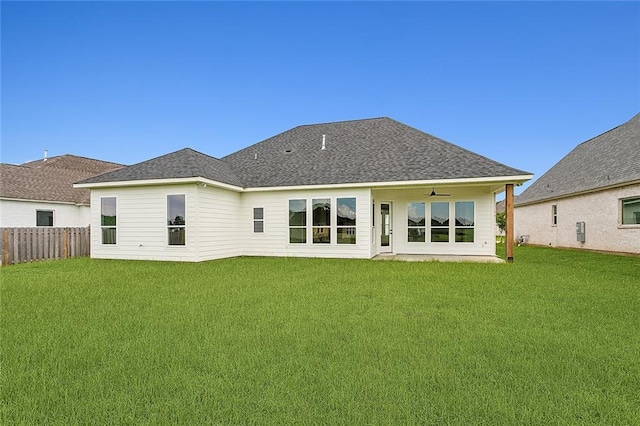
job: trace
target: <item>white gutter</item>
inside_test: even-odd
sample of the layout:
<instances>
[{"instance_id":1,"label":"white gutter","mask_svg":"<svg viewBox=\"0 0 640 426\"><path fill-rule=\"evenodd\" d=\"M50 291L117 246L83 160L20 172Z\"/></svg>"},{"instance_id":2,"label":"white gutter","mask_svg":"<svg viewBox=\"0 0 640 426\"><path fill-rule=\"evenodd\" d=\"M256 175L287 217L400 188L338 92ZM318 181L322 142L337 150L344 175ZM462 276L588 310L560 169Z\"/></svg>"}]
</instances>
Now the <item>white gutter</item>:
<instances>
[{"instance_id":1,"label":"white gutter","mask_svg":"<svg viewBox=\"0 0 640 426\"><path fill-rule=\"evenodd\" d=\"M68 201L46 200L29 199L23 198L18 198L0 197L0 200L8 201L25 202L43 203L54 204L72 205L77 206L90 206L90 203L83 203Z\"/></svg>"},{"instance_id":2,"label":"white gutter","mask_svg":"<svg viewBox=\"0 0 640 426\"><path fill-rule=\"evenodd\" d=\"M74 184L74 188L86 188L93 189L102 188L123 187L146 186L174 185L196 183L203 183L212 186L239 192L243 192L244 188L199 177L192 177L188 178L178 178L156 179L125 181L100 182L92 183L78 183Z\"/></svg>"}]
</instances>

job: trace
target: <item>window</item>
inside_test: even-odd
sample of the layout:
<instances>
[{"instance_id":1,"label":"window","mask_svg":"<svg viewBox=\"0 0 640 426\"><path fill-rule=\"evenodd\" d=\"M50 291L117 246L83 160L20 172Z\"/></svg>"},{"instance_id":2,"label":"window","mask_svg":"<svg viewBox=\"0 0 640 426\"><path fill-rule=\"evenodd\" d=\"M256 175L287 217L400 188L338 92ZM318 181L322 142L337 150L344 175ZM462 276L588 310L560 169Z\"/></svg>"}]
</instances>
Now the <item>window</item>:
<instances>
[{"instance_id":1,"label":"window","mask_svg":"<svg viewBox=\"0 0 640 426\"><path fill-rule=\"evenodd\" d=\"M177 245L184 246L186 242L186 232L185 195L167 195L167 213L168 235L168 245Z\"/></svg>"},{"instance_id":2,"label":"window","mask_svg":"<svg viewBox=\"0 0 640 426\"><path fill-rule=\"evenodd\" d=\"M256 233L263 233L264 231L264 208L260 207L256 207L258 208L253 208L253 232Z\"/></svg>"},{"instance_id":3,"label":"window","mask_svg":"<svg viewBox=\"0 0 640 426\"><path fill-rule=\"evenodd\" d=\"M621 200L622 220L622 225L631 225L640 224L640 197L636 198Z\"/></svg>"},{"instance_id":4,"label":"window","mask_svg":"<svg viewBox=\"0 0 640 426\"><path fill-rule=\"evenodd\" d=\"M337 198L337 244L356 244L356 198Z\"/></svg>"},{"instance_id":5,"label":"window","mask_svg":"<svg viewBox=\"0 0 640 426\"><path fill-rule=\"evenodd\" d=\"M455 202L455 242L474 242L474 202L470 201L464 201L460 202Z\"/></svg>"},{"instance_id":6,"label":"window","mask_svg":"<svg viewBox=\"0 0 640 426\"><path fill-rule=\"evenodd\" d=\"M46 210L37 210L36 213L36 226L43 226L52 227L53 225L53 211L49 210L45 211Z\"/></svg>"},{"instance_id":7,"label":"window","mask_svg":"<svg viewBox=\"0 0 640 426\"><path fill-rule=\"evenodd\" d=\"M425 203L416 202L408 204L408 242L425 242L426 226Z\"/></svg>"},{"instance_id":8,"label":"window","mask_svg":"<svg viewBox=\"0 0 640 426\"><path fill-rule=\"evenodd\" d=\"M313 243L328 244L331 242L330 232L331 204L331 200L327 198L320 199L312 199L312 214L313 220L312 225Z\"/></svg>"},{"instance_id":9,"label":"window","mask_svg":"<svg viewBox=\"0 0 640 426\"><path fill-rule=\"evenodd\" d=\"M557 205L552 205L552 226L556 226L557 224Z\"/></svg>"},{"instance_id":10,"label":"window","mask_svg":"<svg viewBox=\"0 0 640 426\"><path fill-rule=\"evenodd\" d=\"M293 244L302 243L306 243L307 203L305 199L296 199L292 200L289 200L289 242Z\"/></svg>"},{"instance_id":11,"label":"window","mask_svg":"<svg viewBox=\"0 0 640 426\"><path fill-rule=\"evenodd\" d=\"M449 202L430 202L431 212L431 242L449 242Z\"/></svg>"},{"instance_id":12,"label":"window","mask_svg":"<svg viewBox=\"0 0 640 426\"><path fill-rule=\"evenodd\" d=\"M117 222L116 217L116 197L103 197L101 200L101 222L102 244L116 244L116 238L117 234L116 229Z\"/></svg>"}]
</instances>

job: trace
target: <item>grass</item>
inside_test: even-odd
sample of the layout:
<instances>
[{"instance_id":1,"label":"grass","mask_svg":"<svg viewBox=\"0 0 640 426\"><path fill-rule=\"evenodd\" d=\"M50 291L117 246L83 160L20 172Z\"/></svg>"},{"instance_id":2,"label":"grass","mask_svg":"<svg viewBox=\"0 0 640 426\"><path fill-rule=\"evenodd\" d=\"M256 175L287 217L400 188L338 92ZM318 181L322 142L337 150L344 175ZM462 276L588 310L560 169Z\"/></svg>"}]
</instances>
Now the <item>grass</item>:
<instances>
[{"instance_id":1,"label":"grass","mask_svg":"<svg viewBox=\"0 0 640 426\"><path fill-rule=\"evenodd\" d=\"M78 259L17 265L1 269L1 424L486 424L639 424L640 415L640 265L639 258L536 247L516 247L515 264L417 263L277 258L239 258L195 264Z\"/></svg>"}]
</instances>

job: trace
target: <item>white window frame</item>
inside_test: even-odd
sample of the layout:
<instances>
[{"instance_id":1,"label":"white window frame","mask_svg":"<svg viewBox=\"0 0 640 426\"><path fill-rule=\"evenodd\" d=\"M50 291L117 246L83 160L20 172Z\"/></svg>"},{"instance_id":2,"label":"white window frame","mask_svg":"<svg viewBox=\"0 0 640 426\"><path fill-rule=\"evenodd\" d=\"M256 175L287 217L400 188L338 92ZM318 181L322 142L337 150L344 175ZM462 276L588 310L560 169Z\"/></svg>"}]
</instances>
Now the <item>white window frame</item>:
<instances>
[{"instance_id":1,"label":"white window frame","mask_svg":"<svg viewBox=\"0 0 640 426\"><path fill-rule=\"evenodd\" d=\"M452 202L453 216L453 244L475 244L476 240L476 228L477 218L476 220L477 213L477 209L476 202L472 200L457 200ZM460 226L456 224L456 203L472 203L473 207L473 225L470 226L466 225L460 225ZM456 241L456 228L465 229L473 229L473 241ZM451 218L450 223L451 225Z\"/></svg>"},{"instance_id":2,"label":"white window frame","mask_svg":"<svg viewBox=\"0 0 640 426\"><path fill-rule=\"evenodd\" d=\"M406 213L407 221L406 225L407 231L407 244L424 244L428 242L427 235L429 233L429 241L430 239L430 231L428 232L429 226L428 228L427 223L432 218L427 218L427 207L428 203L424 201L408 201L407 204L407 215ZM424 216L425 224L421 226L417 225L415 226L411 226L408 224L409 212L409 206L412 204L422 204L424 207ZM409 241L409 234L411 229L424 229L424 241Z\"/></svg>"},{"instance_id":3,"label":"white window frame","mask_svg":"<svg viewBox=\"0 0 640 426\"><path fill-rule=\"evenodd\" d=\"M287 202L287 226L288 230L287 235L287 243L295 246L307 244L309 243L309 229L309 204L307 198L289 198ZM305 225L291 225L290 219L289 215L291 211L291 201L304 201L305 205ZM305 241L303 242L291 242L291 229L304 229Z\"/></svg>"},{"instance_id":4,"label":"white window frame","mask_svg":"<svg viewBox=\"0 0 640 426\"><path fill-rule=\"evenodd\" d=\"M552 209L551 213L552 221L552 226L555 227L557 226L557 219L558 213L557 204L553 204L551 207Z\"/></svg>"},{"instance_id":5,"label":"white window frame","mask_svg":"<svg viewBox=\"0 0 640 426\"><path fill-rule=\"evenodd\" d=\"M186 247L188 242L187 239L186 224L188 215L187 210L187 195L184 193L177 193L175 194L167 194L165 199L166 201L166 213L165 217L169 220L169 197L174 196L180 196L184 197L184 224L180 225L166 224L166 238L167 236L166 245L169 247L175 248ZM184 229L184 244L171 244L169 236L170 229Z\"/></svg>"},{"instance_id":6,"label":"white window frame","mask_svg":"<svg viewBox=\"0 0 640 426\"><path fill-rule=\"evenodd\" d=\"M336 244L341 245L357 245L357 226L358 222L357 211L357 206L358 204L357 197L353 196L341 196L335 198L335 208L333 209L335 212L334 218L335 228L335 240ZM338 225L338 213L339 205L338 200L342 199L353 199L355 204L355 225ZM338 237L338 229L347 229L347 235L354 235L355 237L354 242L339 242ZM349 231L349 229L353 229L353 231Z\"/></svg>"},{"instance_id":7,"label":"white window frame","mask_svg":"<svg viewBox=\"0 0 640 426\"><path fill-rule=\"evenodd\" d=\"M253 219L253 233L256 234L260 234L265 232L265 211L264 207L253 207L252 211ZM261 218L256 218L256 210L261 210ZM262 226L260 231L256 231L256 226L259 222Z\"/></svg>"},{"instance_id":8,"label":"white window frame","mask_svg":"<svg viewBox=\"0 0 640 426\"><path fill-rule=\"evenodd\" d=\"M425 235L425 242L438 245L445 244L450 244L455 241L455 218L453 218L454 226L452 226L452 218L455 214L452 215L452 201L431 201L427 204L429 205L428 215L426 210L425 213L425 225L427 225L428 233L428 239ZM436 203L440 203L447 204L448 208L448 220L449 224L445 226L436 226L432 225L432 216L433 212L432 205ZM432 229L447 229L448 241L432 241ZM452 228L454 234L452 240Z\"/></svg>"},{"instance_id":9,"label":"white window frame","mask_svg":"<svg viewBox=\"0 0 640 426\"><path fill-rule=\"evenodd\" d=\"M100 241L101 245L108 246L113 246L118 245L118 238L119 234L118 229L118 212L119 204L118 200L116 196L105 196L100 198L100 230L101 228L100 237ZM104 199L114 199L115 203L115 225L103 225L102 220L103 214L102 205ZM104 229L115 229L115 237L113 243L104 243Z\"/></svg>"}]
</instances>

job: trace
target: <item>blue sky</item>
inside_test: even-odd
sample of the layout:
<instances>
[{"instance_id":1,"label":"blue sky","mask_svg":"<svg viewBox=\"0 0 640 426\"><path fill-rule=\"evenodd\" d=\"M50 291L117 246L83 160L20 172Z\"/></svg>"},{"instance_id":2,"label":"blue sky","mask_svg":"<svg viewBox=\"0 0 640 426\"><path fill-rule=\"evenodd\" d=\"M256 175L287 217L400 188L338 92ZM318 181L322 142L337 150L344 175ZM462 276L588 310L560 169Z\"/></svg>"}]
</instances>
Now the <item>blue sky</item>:
<instances>
[{"instance_id":1,"label":"blue sky","mask_svg":"<svg viewBox=\"0 0 640 426\"><path fill-rule=\"evenodd\" d=\"M51 156L68 153L131 165L187 146L218 158L301 124L387 116L511 166L541 175L576 145L630 119L640 111L640 2L325 2L1 2L2 91L2 131L1 162L17 164L40 158L45 148Z\"/></svg>"}]
</instances>

